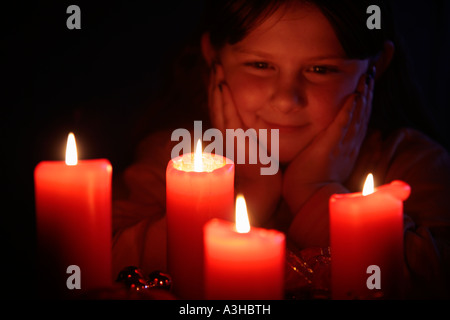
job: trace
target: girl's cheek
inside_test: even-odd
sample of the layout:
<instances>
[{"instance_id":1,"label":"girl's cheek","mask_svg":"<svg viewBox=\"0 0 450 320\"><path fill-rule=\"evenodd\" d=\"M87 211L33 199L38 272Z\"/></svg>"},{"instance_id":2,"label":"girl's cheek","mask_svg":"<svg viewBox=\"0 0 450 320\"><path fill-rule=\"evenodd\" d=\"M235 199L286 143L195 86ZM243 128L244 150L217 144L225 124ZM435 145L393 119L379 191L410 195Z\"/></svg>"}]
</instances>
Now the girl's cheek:
<instances>
[{"instance_id":1,"label":"girl's cheek","mask_svg":"<svg viewBox=\"0 0 450 320\"><path fill-rule=\"evenodd\" d=\"M231 90L236 107L240 113L255 113L256 117L256 112L266 104L270 96L271 88L271 81L267 79L259 78L251 75L239 74L231 77L227 80Z\"/></svg>"},{"instance_id":2,"label":"girl's cheek","mask_svg":"<svg viewBox=\"0 0 450 320\"><path fill-rule=\"evenodd\" d=\"M335 118L351 94L354 93L360 78L367 66L368 62L366 60L359 62L351 74L341 77L335 81L322 85L311 85L308 90L309 96L308 98L309 104L315 110L312 110L313 122L319 129L323 129L329 126Z\"/></svg>"},{"instance_id":3,"label":"girl's cheek","mask_svg":"<svg viewBox=\"0 0 450 320\"><path fill-rule=\"evenodd\" d=\"M311 89L309 93L310 93L309 104L312 110L310 110L311 119L314 124L318 130L324 129L330 125L337 115L339 111L343 105L347 96L352 92L340 86L332 86L324 88L326 87L317 88L317 90Z\"/></svg>"}]
</instances>

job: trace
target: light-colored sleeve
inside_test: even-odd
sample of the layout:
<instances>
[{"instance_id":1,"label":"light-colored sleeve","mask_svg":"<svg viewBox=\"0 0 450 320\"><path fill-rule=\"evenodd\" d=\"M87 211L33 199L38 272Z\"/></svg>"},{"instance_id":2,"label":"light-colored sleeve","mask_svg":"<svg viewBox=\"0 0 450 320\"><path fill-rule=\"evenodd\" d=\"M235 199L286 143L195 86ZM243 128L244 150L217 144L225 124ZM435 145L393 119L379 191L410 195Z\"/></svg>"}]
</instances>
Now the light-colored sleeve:
<instances>
[{"instance_id":1,"label":"light-colored sleeve","mask_svg":"<svg viewBox=\"0 0 450 320\"><path fill-rule=\"evenodd\" d=\"M413 130L405 130L400 133L403 137L396 147L394 156L386 174L386 180L400 179L408 183L411 187L411 195L404 203L404 228L405 232L404 239L406 269L410 286L408 294L412 297L418 297L435 298L450 297L450 186L450 155L445 149L423 135Z\"/></svg>"},{"instance_id":2,"label":"light-colored sleeve","mask_svg":"<svg viewBox=\"0 0 450 320\"><path fill-rule=\"evenodd\" d=\"M136 162L125 170L121 178L125 188L126 194L119 197L113 201L113 247L112 251L113 261L113 276L117 275L124 267L132 265L139 267L147 273L157 270L166 271L166 229L165 206L165 173L167 164L170 159L171 146L170 141L170 135L164 132L160 132L150 136L139 145Z\"/></svg>"},{"instance_id":3,"label":"light-colored sleeve","mask_svg":"<svg viewBox=\"0 0 450 320\"><path fill-rule=\"evenodd\" d=\"M404 203L404 256L407 287L407 297L418 298L450 298L450 155L445 149L422 134L414 130L404 129L383 140L380 134L374 133L367 137L350 179L344 184L330 183L317 190L305 203L292 221L288 231L288 238L300 249L317 246L322 247L329 245L329 199L332 194L361 191L366 175L371 171L374 175L376 185L386 184L396 180L401 180L411 185L411 195Z\"/></svg>"},{"instance_id":4,"label":"light-colored sleeve","mask_svg":"<svg viewBox=\"0 0 450 320\"><path fill-rule=\"evenodd\" d=\"M363 146L361 158L358 162L350 188L361 188L357 185L364 179L363 173L373 172L377 185L386 184L399 179L409 184L411 188L411 195L404 203L404 254L406 281L406 296L412 298L450 298L450 197L450 157L448 152L441 146L423 134L413 129L400 129L384 140L379 134L372 134Z\"/></svg>"},{"instance_id":5,"label":"light-colored sleeve","mask_svg":"<svg viewBox=\"0 0 450 320\"><path fill-rule=\"evenodd\" d=\"M331 183L325 185L319 189L311 196L297 213L292 221L288 230L288 237L299 249L303 249L311 247L326 247L330 245L329 228L329 199L334 194L340 194L349 193L349 190L341 184L335 183Z\"/></svg>"}]
</instances>

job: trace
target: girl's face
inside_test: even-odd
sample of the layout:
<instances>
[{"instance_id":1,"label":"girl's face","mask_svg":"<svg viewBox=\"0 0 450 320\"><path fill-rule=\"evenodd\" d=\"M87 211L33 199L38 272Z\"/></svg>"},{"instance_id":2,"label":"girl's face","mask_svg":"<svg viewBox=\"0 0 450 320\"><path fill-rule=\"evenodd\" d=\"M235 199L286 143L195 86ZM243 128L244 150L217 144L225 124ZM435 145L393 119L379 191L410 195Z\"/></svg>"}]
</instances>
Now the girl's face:
<instances>
[{"instance_id":1,"label":"girl's face","mask_svg":"<svg viewBox=\"0 0 450 320\"><path fill-rule=\"evenodd\" d=\"M224 69L225 79L231 91L234 102L242 121L247 128L262 129L279 129L279 153L281 163L289 162L321 132L329 126L339 111L348 95L354 92L361 75L368 70L368 60L352 60L348 59L331 25L318 8L311 6L298 6L289 10L279 10L266 20L241 41L232 45L227 44L218 53Z\"/></svg>"}]
</instances>

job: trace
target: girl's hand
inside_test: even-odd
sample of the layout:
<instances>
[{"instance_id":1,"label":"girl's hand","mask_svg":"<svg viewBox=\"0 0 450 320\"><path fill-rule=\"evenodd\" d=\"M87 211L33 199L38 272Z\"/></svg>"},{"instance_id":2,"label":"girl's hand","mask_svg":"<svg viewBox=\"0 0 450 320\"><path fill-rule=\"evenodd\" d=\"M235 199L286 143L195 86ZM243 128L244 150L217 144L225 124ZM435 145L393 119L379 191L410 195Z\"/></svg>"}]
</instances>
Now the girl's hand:
<instances>
[{"instance_id":1,"label":"girl's hand","mask_svg":"<svg viewBox=\"0 0 450 320\"><path fill-rule=\"evenodd\" d=\"M350 176L359 153L361 146L366 134L371 111L374 83L374 77L364 74L360 79L355 93L349 96L331 124L312 141L310 145L298 154L286 169L283 180L283 194L293 214L297 213L308 198L317 190L324 185L332 182L343 184ZM365 80L369 80L367 85Z\"/></svg>"},{"instance_id":2,"label":"girl's hand","mask_svg":"<svg viewBox=\"0 0 450 320\"><path fill-rule=\"evenodd\" d=\"M209 104L210 119L213 127L219 129L225 138L225 129L232 129L243 128L244 126L237 112L232 99L230 90L225 81L223 68L220 64L213 62L210 78L208 102Z\"/></svg>"},{"instance_id":3,"label":"girl's hand","mask_svg":"<svg viewBox=\"0 0 450 320\"><path fill-rule=\"evenodd\" d=\"M282 181L280 172L274 175L261 175L260 170L261 164L248 164L248 160L245 164L237 164L235 159L231 159L235 162L235 186L236 193L242 193L246 200L249 211L250 220L253 225L261 225L268 221L276 209L281 196L281 191ZM224 139L224 145L226 145L226 129L236 129L241 128L245 131L246 129L238 113L233 101L230 89L225 80L223 68L220 64L214 64L211 71L209 90L209 109L212 126L222 131ZM248 142L245 149L247 159L249 155ZM258 143L258 148L265 147ZM235 145L235 158L237 154Z\"/></svg>"}]
</instances>

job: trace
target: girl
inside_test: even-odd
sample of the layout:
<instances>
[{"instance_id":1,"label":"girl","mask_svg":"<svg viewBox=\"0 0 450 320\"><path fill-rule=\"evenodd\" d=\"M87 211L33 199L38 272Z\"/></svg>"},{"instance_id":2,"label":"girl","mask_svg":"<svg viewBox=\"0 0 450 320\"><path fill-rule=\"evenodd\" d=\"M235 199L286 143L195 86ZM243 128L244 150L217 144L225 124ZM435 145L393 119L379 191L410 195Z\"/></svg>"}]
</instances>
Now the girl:
<instances>
[{"instance_id":1,"label":"girl","mask_svg":"<svg viewBox=\"0 0 450 320\"><path fill-rule=\"evenodd\" d=\"M298 249L329 246L328 200L332 194L360 191L367 173L373 172L377 186L400 179L411 185L412 193L404 208L405 268L408 279L410 298L421 293L428 297L447 295L449 286L450 255L450 207L446 198L449 191L450 157L444 149L417 129L433 134L408 84L401 51L396 39L389 10L383 1L330 1L322 0L250 1L208 1L205 22L197 51L191 51L187 57L199 56L201 60L193 59L195 67L189 71L191 77L202 73L204 81L191 79L182 85L189 86L188 97L181 95L185 110L172 110L171 100L165 101L164 110L173 119L189 119L185 126L173 121L174 128L192 126L192 121L185 114L209 115L209 125L223 131L236 128L279 129L279 159L282 169L270 177L261 175L258 165L236 165L236 191L245 195L250 212L259 214L252 219L252 224L285 231L289 242ZM113 251L115 274L124 266L137 265L148 271L165 268L165 170L173 145L170 140L171 130L162 130L149 136L140 146L137 162L125 171L124 179L129 193L114 203L114 246ZM366 7L375 3L381 8L383 22L381 30L368 30ZM187 99L204 108L198 114L185 107Z\"/></svg>"}]
</instances>

